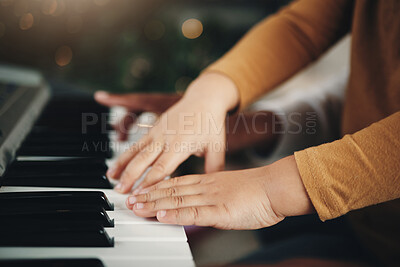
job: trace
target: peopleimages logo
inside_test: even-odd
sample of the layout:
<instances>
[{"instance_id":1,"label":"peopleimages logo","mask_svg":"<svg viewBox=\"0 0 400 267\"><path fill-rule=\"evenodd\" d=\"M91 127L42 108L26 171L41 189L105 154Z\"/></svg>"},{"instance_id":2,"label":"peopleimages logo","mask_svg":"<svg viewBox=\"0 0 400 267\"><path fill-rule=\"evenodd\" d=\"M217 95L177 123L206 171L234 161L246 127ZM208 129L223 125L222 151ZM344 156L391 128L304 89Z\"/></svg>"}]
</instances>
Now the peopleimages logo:
<instances>
[{"instance_id":1,"label":"peopleimages logo","mask_svg":"<svg viewBox=\"0 0 400 267\"><path fill-rule=\"evenodd\" d=\"M222 134L224 130L228 134L235 134L239 131L248 134L265 134L269 133L278 134L316 134L318 125L318 118L316 112L306 112L305 114L297 112L283 113L273 113L273 116L266 113L259 112L249 115L244 112L227 116L224 123L218 123L213 114L209 112L201 113L181 113L177 116L171 117L167 115L158 116L150 113L146 114L148 121L152 121L155 123L136 123L137 127L127 127L122 124L117 128L123 133L132 134L143 133L144 129L150 130L155 127L165 135L209 135ZM104 113L100 115L93 113L82 113L82 134L88 134L90 127L96 126L100 128L102 133L107 133L110 129L107 125L109 121L115 121L117 116L115 113ZM139 118L136 114L130 113L127 119L133 122L139 121ZM293 127L285 127L285 125L290 125Z\"/></svg>"},{"instance_id":2,"label":"peopleimages logo","mask_svg":"<svg viewBox=\"0 0 400 267\"><path fill-rule=\"evenodd\" d=\"M244 112L233 115L227 116L224 123L216 123L222 119L217 120L212 113L207 112L205 113L181 113L173 118L165 115L160 116L146 114L148 123L144 123L134 114L129 114L129 120L136 123L136 127L124 127L123 123L118 126L118 130L124 133L133 135L138 134L146 136L149 131L157 131L159 136L158 140L150 140L142 139L130 144L109 141L105 142L99 141L85 142L82 146L82 151L106 151L110 149L114 151L125 151L129 149L159 153L171 151L178 153L180 152L199 153L205 149L217 152L223 150L228 151L228 146L225 142L225 138L219 138L224 141L214 140L216 136L237 134L242 136L247 135L264 135L268 134L285 135L313 135L317 133L318 125L318 118L316 112L308 112L304 114L297 112L288 113L256 112L251 114ZM106 135L111 128L107 126L108 121L116 121L115 114L104 113L99 116L94 113L84 113L82 116L82 133L85 134L89 133L91 127L100 127L102 133ZM191 141L196 138L185 138L179 142L173 142L173 146L167 141L172 139L167 136L178 136L189 137L193 135L203 136L200 138L208 141ZM207 140L208 135L211 139Z\"/></svg>"}]
</instances>

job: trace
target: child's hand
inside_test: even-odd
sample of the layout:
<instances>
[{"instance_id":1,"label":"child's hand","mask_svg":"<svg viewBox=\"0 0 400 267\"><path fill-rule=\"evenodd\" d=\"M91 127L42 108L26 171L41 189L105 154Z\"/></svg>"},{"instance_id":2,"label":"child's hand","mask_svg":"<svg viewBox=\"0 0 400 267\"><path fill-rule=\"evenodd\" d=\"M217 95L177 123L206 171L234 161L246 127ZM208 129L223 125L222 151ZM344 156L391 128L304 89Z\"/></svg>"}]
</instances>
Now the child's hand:
<instances>
[{"instance_id":1,"label":"child's hand","mask_svg":"<svg viewBox=\"0 0 400 267\"><path fill-rule=\"evenodd\" d=\"M194 175L167 180L145 189L140 193L127 198L127 207L133 210L136 215L144 217L152 217L156 215L160 222L172 224L208 226L225 229L256 229L273 225L281 221L287 216L300 215L313 212L313 208L302 182L293 155L266 167L237 171L225 172L203 175Z\"/></svg>"}]
</instances>

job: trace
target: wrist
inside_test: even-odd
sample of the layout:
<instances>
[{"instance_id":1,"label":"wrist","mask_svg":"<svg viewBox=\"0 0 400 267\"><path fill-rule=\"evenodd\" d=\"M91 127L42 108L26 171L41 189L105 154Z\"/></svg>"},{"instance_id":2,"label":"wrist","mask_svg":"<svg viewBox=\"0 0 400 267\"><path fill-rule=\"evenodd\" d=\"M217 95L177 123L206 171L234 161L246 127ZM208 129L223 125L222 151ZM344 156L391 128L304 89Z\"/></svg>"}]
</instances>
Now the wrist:
<instances>
[{"instance_id":1,"label":"wrist","mask_svg":"<svg viewBox=\"0 0 400 267\"><path fill-rule=\"evenodd\" d=\"M239 102L239 93L237 88L235 84L231 79L224 75L219 73L212 72L202 74L190 84L184 96L185 99L189 99L194 100L197 102L202 102L209 107L213 107L226 113L234 109L238 106Z\"/></svg>"},{"instance_id":2,"label":"wrist","mask_svg":"<svg viewBox=\"0 0 400 267\"><path fill-rule=\"evenodd\" d=\"M294 156L293 155L282 159L266 167L267 177L266 191L271 203L271 205L276 214L284 217L291 216L296 216L314 213L315 211L301 178Z\"/></svg>"}]
</instances>

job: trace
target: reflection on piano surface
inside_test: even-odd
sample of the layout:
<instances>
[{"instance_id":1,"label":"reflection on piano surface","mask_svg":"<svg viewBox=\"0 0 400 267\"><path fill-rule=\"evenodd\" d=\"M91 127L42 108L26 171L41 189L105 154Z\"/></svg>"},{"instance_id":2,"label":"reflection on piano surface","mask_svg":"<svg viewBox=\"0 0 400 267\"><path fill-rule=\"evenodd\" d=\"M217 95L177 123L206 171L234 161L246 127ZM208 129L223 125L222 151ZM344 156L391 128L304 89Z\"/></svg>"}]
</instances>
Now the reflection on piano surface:
<instances>
[{"instance_id":1,"label":"reflection on piano surface","mask_svg":"<svg viewBox=\"0 0 400 267\"><path fill-rule=\"evenodd\" d=\"M98 105L89 97L73 95L49 96L49 90L43 78L35 72L0 66L0 174L1 178L0 199L0 266L160 266L194 266L194 265L183 227L161 224L156 221L137 217L125 207L125 196L112 191L112 185L104 174L107 168L106 159L112 157L108 132L110 128L104 119L107 109ZM89 116L86 122L85 114Z\"/></svg>"}]
</instances>

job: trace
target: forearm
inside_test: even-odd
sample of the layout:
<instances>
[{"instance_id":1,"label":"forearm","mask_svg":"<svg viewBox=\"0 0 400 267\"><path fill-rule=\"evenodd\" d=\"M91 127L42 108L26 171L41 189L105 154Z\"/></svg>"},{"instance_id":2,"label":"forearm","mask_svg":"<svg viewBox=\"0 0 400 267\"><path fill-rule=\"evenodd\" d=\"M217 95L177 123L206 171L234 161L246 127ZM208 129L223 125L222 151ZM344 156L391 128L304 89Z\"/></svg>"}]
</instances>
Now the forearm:
<instances>
[{"instance_id":1,"label":"forearm","mask_svg":"<svg viewBox=\"0 0 400 267\"><path fill-rule=\"evenodd\" d=\"M311 0L295 1L277 14L270 17L259 23L250 31L223 57L204 71L221 73L229 77L237 86L240 96L240 106L243 108L290 77L319 56L349 30L353 1L343 0L331 0L327 1Z\"/></svg>"},{"instance_id":2,"label":"forearm","mask_svg":"<svg viewBox=\"0 0 400 267\"><path fill-rule=\"evenodd\" d=\"M271 202L271 206L277 215L285 217L291 216L295 216L313 213L315 211L301 178L294 156L293 155L282 159L272 164L265 167L266 171L266 175L267 185L265 190Z\"/></svg>"},{"instance_id":3,"label":"forearm","mask_svg":"<svg viewBox=\"0 0 400 267\"><path fill-rule=\"evenodd\" d=\"M315 208L322 220L332 219L345 214L349 211L392 200L400 197L400 189L399 185L400 179L400 162L399 158L400 144L400 111L365 128L351 135L347 135L337 141L310 148L295 153L296 161L304 184Z\"/></svg>"},{"instance_id":4,"label":"forearm","mask_svg":"<svg viewBox=\"0 0 400 267\"><path fill-rule=\"evenodd\" d=\"M294 153L295 152L306 148L335 140L339 138L339 132L343 98L348 78L348 59L350 40L347 38L342 41L319 61L303 71L278 88L274 89L273 95L262 98L250 107L250 112L254 112L267 110L274 112L279 123L281 135L275 143L271 150L261 150L269 153L260 153L252 149L248 149L246 154L253 166L264 166ZM339 56L340 61L336 60Z\"/></svg>"},{"instance_id":5,"label":"forearm","mask_svg":"<svg viewBox=\"0 0 400 267\"><path fill-rule=\"evenodd\" d=\"M239 101L239 95L238 90L236 86L231 79L226 76L222 74L214 73L206 73L201 75L195 80L190 84L182 100L188 99L194 102L202 102L208 107L215 107L223 111L227 112L234 109L238 105Z\"/></svg>"},{"instance_id":6,"label":"forearm","mask_svg":"<svg viewBox=\"0 0 400 267\"><path fill-rule=\"evenodd\" d=\"M266 167L267 186L266 191L270 199L272 207L279 216L293 216L307 214L316 210L322 220L331 219L345 214L349 211L395 199L400 197L400 190L398 186L399 178L399 162L398 153L400 146L398 140L400 129L400 111L352 135L346 135L343 139L295 153L297 157L289 156ZM386 153L377 153L378 148Z\"/></svg>"}]
</instances>

